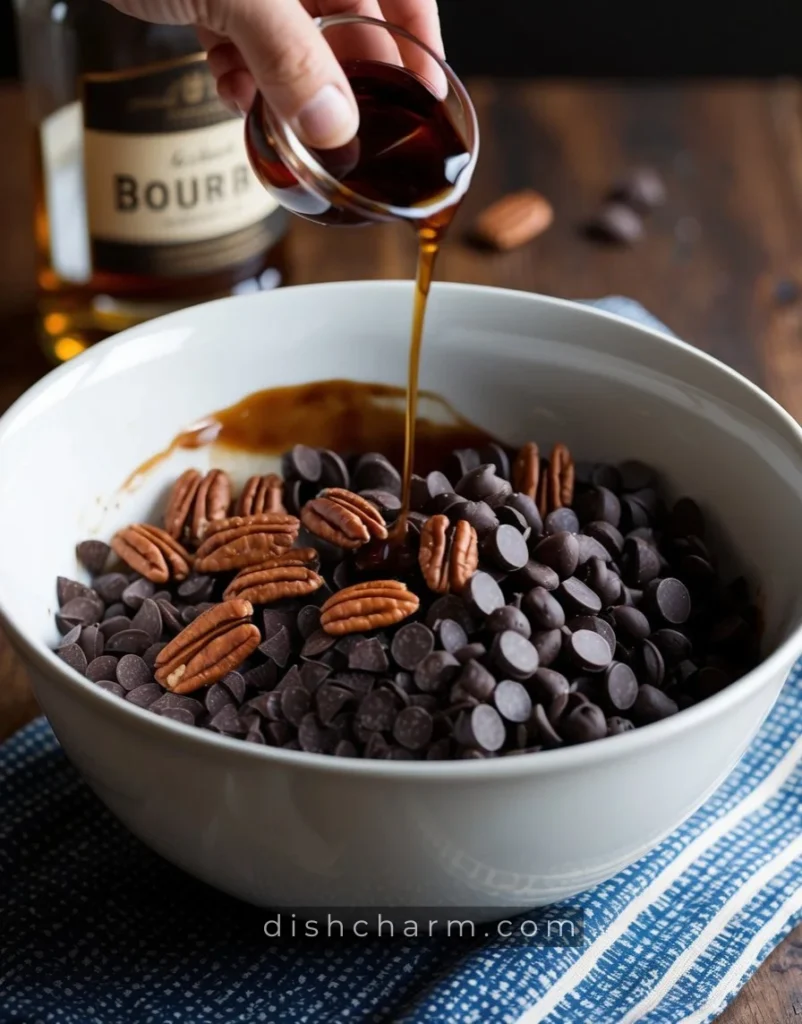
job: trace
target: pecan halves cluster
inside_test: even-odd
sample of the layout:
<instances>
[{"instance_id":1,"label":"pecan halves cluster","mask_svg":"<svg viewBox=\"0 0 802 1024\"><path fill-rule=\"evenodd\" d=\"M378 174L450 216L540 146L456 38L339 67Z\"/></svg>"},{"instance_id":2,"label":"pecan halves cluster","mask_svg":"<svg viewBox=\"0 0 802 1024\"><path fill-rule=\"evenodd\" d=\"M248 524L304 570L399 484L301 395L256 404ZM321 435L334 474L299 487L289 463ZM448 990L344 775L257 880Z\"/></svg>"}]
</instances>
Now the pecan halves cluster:
<instances>
[{"instance_id":1,"label":"pecan halves cluster","mask_svg":"<svg viewBox=\"0 0 802 1024\"><path fill-rule=\"evenodd\" d=\"M232 495L231 481L227 473L219 469L212 469L205 476L195 469L188 469L176 480L169 497L164 516L165 531L176 540L185 540L190 546L197 546L203 539L210 523L225 519L228 514Z\"/></svg>"},{"instance_id":2,"label":"pecan halves cluster","mask_svg":"<svg viewBox=\"0 0 802 1024\"><path fill-rule=\"evenodd\" d=\"M257 647L261 641L260 630L250 621L254 609L248 600L233 599L214 606L202 613L160 651L154 663L155 677L160 684L175 693L187 693L218 681L243 662Z\"/></svg>"},{"instance_id":3,"label":"pecan halves cluster","mask_svg":"<svg viewBox=\"0 0 802 1024\"><path fill-rule=\"evenodd\" d=\"M381 580L355 584L338 591L323 604L321 611L320 625L329 635L340 635L386 628L403 620L416 612L419 606L419 598L401 582L394 580Z\"/></svg>"},{"instance_id":4,"label":"pecan halves cluster","mask_svg":"<svg viewBox=\"0 0 802 1024\"><path fill-rule=\"evenodd\" d=\"M372 539L386 540L388 533L382 514L371 502L357 494L342 488L329 488L324 490L315 498L306 503L301 511L301 521L310 533L339 547L347 549L356 549L366 544Z\"/></svg>"},{"instance_id":5,"label":"pecan halves cluster","mask_svg":"<svg viewBox=\"0 0 802 1024\"><path fill-rule=\"evenodd\" d=\"M154 583L162 584L172 580L183 580L187 578L192 566L192 556L173 538L164 530L149 524L133 524L115 533L111 541L111 546L115 553L132 569Z\"/></svg>"},{"instance_id":6,"label":"pecan halves cluster","mask_svg":"<svg viewBox=\"0 0 802 1024\"><path fill-rule=\"evenodd\" d=\"M255 604L271 604L284 599L304 597L316 591L323 585L324 581L317 571L320 557L314 548L293 548L256 565L241 570L228 586L223 595L225 599L241 597Z\"/></svg>"},{"instance_id":7,"label":"pecan halves cluster","mask_svg":"<svg viewBox=\"0 0 802 1024\"><path fill-rule=\"evenodd\" d=\"M248 516L232 517L209 524L205 538L195 554L195 568L198 573L213 573L237 570L257 564L293 546L301 525L296 517L278 513L262 513Z\"/></svg>"},{"instance_id":8,"label":"pecan halves cluster","mask_svg":"<svg viewBox=\"0 0 802 1024\"><path fill-rule=\"evenodd\" d=\"M419 555L419 564L426 584L434 593L461 592L477 569L479 561L478 538L475 528L465 520L460 520L452 527L447 516L438 514L430 517L421 529Z\"/></svg>"},{"instance_id":9,"label":"pecan halves cluster","mask_svg":"<svg viewBox=\"0 0 802 1024\"><path fill-rule=\"evenodd\" d=\"M264 513L277 513L286 514L286 509L283 503L283 481L277 474L272 473L264 475L254 475L247 480L237 501L236 516L245 516Z\"/></svg>"},{"instance_id":10,"label":"pecan halves cluster","mask_svg":"<svg viewBox=\"0 0 802 1024\"><path fill-rule=\"evenodd\" d=\"M562 443L555 444L547 463L541 464L539 448L535 442L528 442L521 447L514 461L512 473L514 490L525 494L536 501L540 514L544 517L550 512L560 508L570 506L573 500L575 476L575 465L569 449Z\"/></svg>"}]
</instances>

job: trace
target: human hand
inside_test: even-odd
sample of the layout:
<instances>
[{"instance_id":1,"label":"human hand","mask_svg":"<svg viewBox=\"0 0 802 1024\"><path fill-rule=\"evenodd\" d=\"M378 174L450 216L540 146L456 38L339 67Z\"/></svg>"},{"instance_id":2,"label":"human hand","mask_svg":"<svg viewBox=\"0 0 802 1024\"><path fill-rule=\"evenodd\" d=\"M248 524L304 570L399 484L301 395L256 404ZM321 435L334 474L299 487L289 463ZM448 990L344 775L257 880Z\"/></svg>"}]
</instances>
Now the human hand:
<instances>
[{"instance_id":1,"label":"human hand","mask_svg":"<svg viewBox=\"0 0 802 1024\"><path fill-rule=\"evenodd\" d=\"M312 18L336 14L360 15L389 20L406 29L442 57L443 50L436 0L107 0L121 12L154 23L196 26L201 45L207 50L208 60L221 100L244 114L251 107L257 90L308 146L326 149L346 145L358 130L358 112L353 93L337 58ZM374 29L364 32L366 50L358 55L387 60L376 48L389 45L410 69L425 74L426 53L400 39L393 43L388 33Z\"/></svg>"}]
</instances>

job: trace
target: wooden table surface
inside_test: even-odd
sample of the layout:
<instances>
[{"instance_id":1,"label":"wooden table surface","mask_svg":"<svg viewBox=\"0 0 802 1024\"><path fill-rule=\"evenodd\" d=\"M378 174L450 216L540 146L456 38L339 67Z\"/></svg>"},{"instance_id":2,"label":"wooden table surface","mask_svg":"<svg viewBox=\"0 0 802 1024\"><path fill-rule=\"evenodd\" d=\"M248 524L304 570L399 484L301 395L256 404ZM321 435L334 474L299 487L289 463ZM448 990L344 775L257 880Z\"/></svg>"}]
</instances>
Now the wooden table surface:
<instances>
[{"instance_id":1,"label":"wooden table surface","mask_svg":"<svg viewBox=\"0 0 802 1024\"><path fill-rule=\"evenodd\" d=\"M781 305L774 296L777 282L802 278L802 89L796 84L721 83L617 88L603 84L531 83L476 81L470 85L481 118L482 152L474 184L442 254L437 277L537 291L576 299L621 293L638 299L685 339L716 355L764 387L798 418L802 417L802 303ZM33 260L30 217L32 166L24 107L17 87L0 87L0 117L6 145L0 168L0 411L47 369L32 336ZM292 283L361 278L411 277L414 266L414 243L407 228L391 226L359 231L325 230L300 222L294 225L290 245ZM668 183L669 202L651 218L648 238L634 249L621 251L593 245L577 230L617 173L640 161L658 167ZM479 253L463 243L463 235L477 211L502 192L524 186L536 187L552 201L556 215L553 229L528 246L502 256ZM723 1024L784 1024L802 1017L802 926L783 943L719 1020ZM36 708L19 665L0 634L0 739L34 716Z\"/></svg>"}]
</instances>

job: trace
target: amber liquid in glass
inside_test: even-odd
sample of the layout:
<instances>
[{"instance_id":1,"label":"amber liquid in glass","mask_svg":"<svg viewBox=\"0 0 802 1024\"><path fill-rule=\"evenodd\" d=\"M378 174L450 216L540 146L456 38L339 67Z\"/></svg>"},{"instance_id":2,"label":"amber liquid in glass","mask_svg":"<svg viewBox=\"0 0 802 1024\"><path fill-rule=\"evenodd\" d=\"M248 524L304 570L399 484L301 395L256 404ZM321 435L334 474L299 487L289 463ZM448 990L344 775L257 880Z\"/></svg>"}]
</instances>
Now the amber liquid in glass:
<instances>
[{"instance_id":1,"label":"amber liquid in glass","mask_svg":"<svg viewBox=\"0 0 802 1024\"><path fill-rule=\"evenodd\" d=\"M368 219L347 206L349 192L398 209L398 219L408 219L418 234L419 248L409 358L403 475L402 509L393 531L395 540L405 535L414 458L419 366L426 305L439 246L459 204L459 198L448 204L448 195L462 196L455 186L461 173L470 165L469 149L452 121L447 107L415 74L399 66L373 61L353 61L343 64L359 106L360 126L357 138L343 148L313 152L320 165L341 186L342 206L311 194L298 183L276 153L267 134L253 115L247 121L246 136L250 157L257 174L278 193L284 206L309 219L326 225L371 223ZM433 204L444 199L444 206L430 218L413 218L403 212Z\"/></svg>"}]
</instances>

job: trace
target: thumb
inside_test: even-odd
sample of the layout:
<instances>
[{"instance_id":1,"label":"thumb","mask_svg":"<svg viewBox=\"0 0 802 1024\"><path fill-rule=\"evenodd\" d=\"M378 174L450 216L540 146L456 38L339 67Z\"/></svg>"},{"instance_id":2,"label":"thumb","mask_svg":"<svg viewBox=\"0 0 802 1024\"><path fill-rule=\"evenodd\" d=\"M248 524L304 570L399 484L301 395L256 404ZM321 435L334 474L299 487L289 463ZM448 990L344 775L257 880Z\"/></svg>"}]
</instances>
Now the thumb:
<instances>
[{"instance_id":1,"label":"thumb","mask_svg":"<svg viewBox=\"0 0 802 1024\"><path fill-rule=\"evenodd\" d=\"M328 149L343 146L353 139L358 129L358 110L348 81L340 65L312 19L297 0L232 0L226 12L224 25L208 25L217 31L221 29L235 43L266 102L280 116L286 120L304 143L315 148Z\"/></svg>"}]
</instances>

